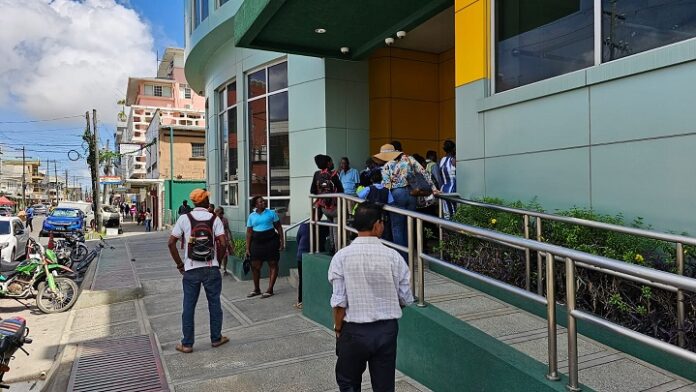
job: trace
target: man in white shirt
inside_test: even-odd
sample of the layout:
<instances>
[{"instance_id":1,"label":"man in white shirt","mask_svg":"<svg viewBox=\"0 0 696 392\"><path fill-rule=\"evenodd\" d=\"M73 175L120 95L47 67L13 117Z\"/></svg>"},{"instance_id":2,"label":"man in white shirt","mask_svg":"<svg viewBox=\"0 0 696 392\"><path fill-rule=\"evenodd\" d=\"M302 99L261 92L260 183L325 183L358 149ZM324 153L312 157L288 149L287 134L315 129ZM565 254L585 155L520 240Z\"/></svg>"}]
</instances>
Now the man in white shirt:
<instances>
[{"instance_id":1,"label":"man in white shirt","mask_svg":"<svg viewBox=\"0 0 696 392\"><path fill-rule=\"evenodd\" d=\"M328 278L333 288L331 301L334 317L334 328L337 340L336 380L341 391L360 391L363 373L368 363L373 391L378 392L394 391L398 325L397 320L403 315L400 309L414 301L410 286L410 271L398 252L383 245L379 239L384 229L382 207L366 201L356 208L353 226L358 232L358 237L347 247L336 253L329 268Z\"/></svg>"},{"instance_id":2,"label":"man in white shirt","mask_svg":"<svg viewBox=\"0 0 696 392\"><path fill-rule=\"evenodd\" d=\"M172 259L183 276L182 283L184 293L182 323L183 340L176 346L176 350L185 353L192 353L194 341L194 314L201 286L203 286L207 297L210 319L210 327L211 343L213 347L217 347L228 342L228 338L221 335L223 317L220 299L222 282L217 255L223 255L225 232L221 220L207 210L209 203L209 193L201 189L196 189L190 193L190 198L196 207L192 211L180 216L172 230L168 245ZM176 244L183 236L185 244L183 261L176 248Z\"/></svg>"}]
</instances>

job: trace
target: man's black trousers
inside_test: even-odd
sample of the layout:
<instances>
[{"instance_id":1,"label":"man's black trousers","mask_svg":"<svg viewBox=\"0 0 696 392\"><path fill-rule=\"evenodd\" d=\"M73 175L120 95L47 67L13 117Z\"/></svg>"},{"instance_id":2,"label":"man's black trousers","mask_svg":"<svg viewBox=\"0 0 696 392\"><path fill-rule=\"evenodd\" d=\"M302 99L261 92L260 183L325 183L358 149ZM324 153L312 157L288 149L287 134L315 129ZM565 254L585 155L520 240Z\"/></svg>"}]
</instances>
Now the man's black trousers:
<instances>
[{"instance_id":1,"label":"man's black trousers","mask_svg":"<svg viewBox=\"0 0 696 392\"><path fill-rule=\"evenodd\" d=\"M336 347L338 358L336 365L336 379L341 392L357 392L361 390L362 375L368 363L373 392L393 392L395 388L395 372L397 345L398 325L397 320L393 319L362 324L356 323L344 323Z\"/></svg>"}]
</instances>

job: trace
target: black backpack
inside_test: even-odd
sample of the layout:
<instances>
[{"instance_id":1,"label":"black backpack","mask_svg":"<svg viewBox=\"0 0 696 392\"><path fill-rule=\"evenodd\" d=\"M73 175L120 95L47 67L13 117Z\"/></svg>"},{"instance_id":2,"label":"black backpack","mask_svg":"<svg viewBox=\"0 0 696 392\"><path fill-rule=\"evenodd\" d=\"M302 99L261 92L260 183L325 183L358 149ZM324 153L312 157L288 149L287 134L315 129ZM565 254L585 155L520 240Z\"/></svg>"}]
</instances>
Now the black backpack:
<instances>
[{"instance_id":1,"label":"black backpack","mask_svg":"<svg viewBox=\"0 0 696 392\"><path fill-rule=\"evenodd\" d=\"M374 203L388 204L389 189L385 188L379 189L374 185L370 185L370 191L366 197L366 201Z\"/></svg>"},{"instance_id":2,"label":"black backpack","mask_svg":"<svg viewBox=\"0 0 696 392\"><path fill-rule=\"evenodd\" d=\"M335 172L331 171L327 169L322 169L317 177L316 184L317 194L322 194L337 193L338 189L333 180L334 175L335 177ZM335 208L336 200L333 198L327 198L323 199L318 199L317 205L321 207L329 210Z\"/></svg>"},{"instance_id":3,"label":"black backpack","mask_svg":"<svg viewBox=\"0 0 696 392\"><path fill-rule=\"evenodd\" d=\"M213 230L213 226L216 216L213 214L209 220L205 221L199 221L194 218L190 212L186 214L191 224L190 239L189 238L187 257L193 261L206 262L212 261L215 257L215 238Z\"/></svg>"}]
</instances>

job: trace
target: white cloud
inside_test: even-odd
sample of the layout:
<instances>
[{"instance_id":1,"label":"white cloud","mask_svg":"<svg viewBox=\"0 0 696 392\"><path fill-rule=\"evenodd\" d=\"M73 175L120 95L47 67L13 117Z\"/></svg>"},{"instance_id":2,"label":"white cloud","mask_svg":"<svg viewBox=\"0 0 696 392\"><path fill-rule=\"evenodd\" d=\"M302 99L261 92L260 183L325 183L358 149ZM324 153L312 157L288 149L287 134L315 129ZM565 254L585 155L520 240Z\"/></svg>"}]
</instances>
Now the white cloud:
<instances>
[{"instance_id":1,"label":"white cloud","mask_svg":"<svg viewBox=\"0 0 696 392\"><path fill-rule=\"evenodd\" d=\"M156 68L152 31L136 12L113 0L0 0L0 99L0 105L7 107L16 106L30 117L47 118L84 113L92 108L97 109L100 121L114 123L118 108L116 101L125 97L127 78L131 76L154 76Z\"/></svg>"}]
</instances>

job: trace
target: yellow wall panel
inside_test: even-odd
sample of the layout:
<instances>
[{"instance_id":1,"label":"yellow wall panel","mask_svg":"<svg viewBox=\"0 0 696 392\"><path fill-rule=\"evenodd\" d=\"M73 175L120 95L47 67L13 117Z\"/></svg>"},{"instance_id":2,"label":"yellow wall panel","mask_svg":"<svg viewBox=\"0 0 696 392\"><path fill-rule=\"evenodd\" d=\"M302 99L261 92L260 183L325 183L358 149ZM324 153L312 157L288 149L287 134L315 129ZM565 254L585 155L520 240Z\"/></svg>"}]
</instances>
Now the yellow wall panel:
<instances>
[{"instance_id":1,"label":"yellow wall panel","mask_svg":"<svg viewBox=\"0 0 696 392\"><path fill-rule=\"evenodd\" d=\"M376 154L379 153L380 148L382 145L390 143L393 140L389 138L371 138L370 141L370 154L371 156Z\"/></svg>"},{"instance_id":2,"label":"yellow wall panel","mask_svg":"<svg viewBox=\"0 0 696 392\"><path fill-rule=\"evenodd\" d=\"M438 55L436 54L425 52L406 49L393 47L389 48L389 57L395 58L399 58L419 61L433 63L438 63Z\"/></svg>"},{"instance_id":3,"label":"yellow wall panel","mask_svg":"<svg viewBox=\"0 0 696 392\"><path fill-rule=\"evenodd\" d=\"M437 136L439 120L439 104L435 102L418 101L399 99L392 99L391 107L392 113L391 123L392 127L391 137L394 139L427 139L431 138L437 140Z\"/></svg>"},{"instance_id":4,"label":"yellow wall panel","mask_svg":"<svg viewBox=\"0 0 696 392\"><path fill-rule=\"evenodd\" d=\"M397 58L391 58L391 85L392 97L399 98L422 100L435 102L439 100L438 87L438 65L436 64Z\"/></svg>"},{"instance_id":5,"label":"yellow wall panel","mask_svg":"<svg viewBox=\"0 0 696 392\"><path fill-rule=\"evenodd\" d=\"M486 77L488 64L487 59L488 33L487 0L478 0L463 8L455 13L455 55L456 59L455 68L455 77L456 87Z\"/></svg>"},{"instance_id":6,"label":"yellow wall panel","mask_svg":"<svg viewBox=\"0 0 696 392\"><path fill-rule=\"evenodd\" d=\"M417 153L424 157L428 150L432 150L436 151L440 156L440 148L437 140L429 140L407 139L399 139L402 143L402 147L405 152L412 155Z\"/></svg>"},{"instance_id":7,"label":"yellow wall panel","mask_svg":"<svg viewBox=\"0 0 696 392\"><path fill-rule=\"evenodd\" d=\"M479 0L455 0L455 9L454 7L455 12L459 11L464 8Z\"/></svg>"},{"instance_id":8,"label":"yellow wall panel","mask_svg":"<svg viewBox=\"0 0 696 392\"><path fill-rule=\"evenodd\" d=\"M391 131L391 100L387 98L370 99L370 137L382 137L386 138L390 137Z\"/></svg>"},{"instance_id":9,"label":"yellow wall panel","mask_svg":"<svg viewBox=\"0 0 696 392\"><path fill-rule=\"evenodd\" d=\"M455 61L453 57L440 63L438 67L439 85L439 101L445 100L452 99L455 97L455 86L454 77Z\"/></svg>"},{"instance_id":10,"label":"yellow wall panel","mask_svg":"<svg viewBox=\"0 0 696 392\"><path fill-rule=\"evenodd\" d=\"M369 70L369 90L370 98L379 98L388 97L391 95L390 84L390 59L387 57L379 57L377 58L371 58L369 61L370 72Z\"/></svg>"},{"instance_id":11,"label":"yellow wall panel","mask_svg":"<svg viewBox=\"0 0 696 392\"><path fill-rule=\"evenodd\" d=\"M455 99L454 98L440 102L439 107L439 140L443 141L447 139L455 140Z\"/></svg>"}]
</instances>

